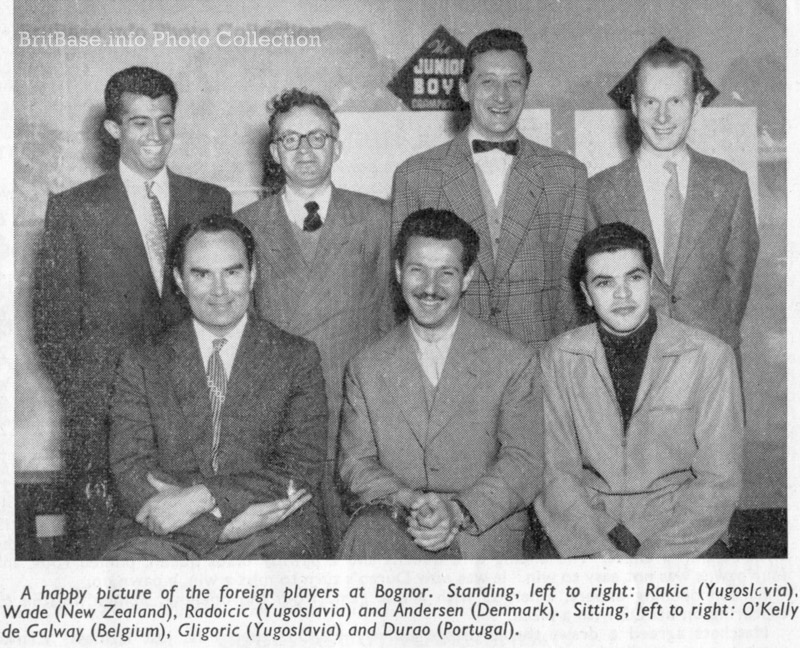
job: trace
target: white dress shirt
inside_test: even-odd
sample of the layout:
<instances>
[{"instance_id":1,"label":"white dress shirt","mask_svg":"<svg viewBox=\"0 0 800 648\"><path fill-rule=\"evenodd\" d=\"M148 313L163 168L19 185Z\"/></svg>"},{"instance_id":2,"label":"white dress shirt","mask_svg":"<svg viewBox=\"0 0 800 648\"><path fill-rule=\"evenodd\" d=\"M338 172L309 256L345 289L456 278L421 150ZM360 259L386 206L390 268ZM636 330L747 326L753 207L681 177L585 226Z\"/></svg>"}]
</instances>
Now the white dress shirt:
<instances>
[{"instance_id":1,"label":"white dress shirt","mask_svg":"<svg viewBox=\"0 0 800 648\"><path fill-rule=\"evenodd\" d=\"M677 168L678 182L681 195L685 201L688 185L688 177L690 161L688 150L684 147L678 150L663 152L654 151L640 147L637 154L637 161L641 177L648 210L658 253L663 263L665 227L664 212L665 190L671 174L664 167L665 162L670 161L675 162Z\"/></svg>"},{"instance_id":2,"label":"white dress shirt","mask_svg":"<svg viewBox=\"0 0 800 648\"><path fill-rule=\"evenodd\" d=\"M482 171L495 203L495 205L498 205L504 189L507 176L514 161L514 157L497 149L482 153L472 153L472 157L474 162ZM469 132L470 150L472 150L472 142L476 139L484 139L470 127Z\"/></svg>"},{"instance_id":3,"label":"white dress shirt","mask_svg":"<svg viewBox=\"0 0 800 648\"><path fill-rule=\"evenodd\" d=\"M332 194L332 184L329 182L323 187L317 189L311 197L302 197L287 185L284 188L282 197L284 206L289 220L302 230L304 221L308 214L304 204L314 200L319 206L319 214L324 224L326 217Z\"/></svg>"},{"instance_id":4,"label":"white dress shirt","mask_svg":"<svg viewBox=\"0 0 800 648\"><path fill-rule=\"evenodd\" d=\"M417 344L417 358L425 374L434 387L438 386L438 382L441 377L458 322L460 312L453 324L443 331L436 331L433 340L425 339L431 337L431 331L416 324L413 318L409 318L411 332Z\"/></svg>"},{"instance_id":5,"label":"white dress shirt","mask_svg":"<svg viewBox=\"0 0 800 648\"><path fill-rule=\"evenodd\" d=\"M167 259L161 260L149 244L151 229L155 227L150 199L147 194L146 185L150 181L136 173L120 160L119 165L120 175L135 216L147 255L148 260L159 294L163 293L163 264ZM169 204L170 196L167 170L164 166L152 180L152 190L159 200L167 227L169 223Z\"/></svg>"},{"instance_id":6,"label":"white dress shirt","mask_svg":"<svg viewBox=\"0 0 800 648\"><path fill-rule=\"evenodd\" d=\"M235 358L248 317L246 312L237 325L223 338L227 340L226 344L222 346L219 353L225 369L226 378L230 378ZM204 370L207 372L209 359L213 351L213 342L221 337L209 331L205 328L195 319L193 319L193 324L202 357Z\"/></svg>"}]
</instances>

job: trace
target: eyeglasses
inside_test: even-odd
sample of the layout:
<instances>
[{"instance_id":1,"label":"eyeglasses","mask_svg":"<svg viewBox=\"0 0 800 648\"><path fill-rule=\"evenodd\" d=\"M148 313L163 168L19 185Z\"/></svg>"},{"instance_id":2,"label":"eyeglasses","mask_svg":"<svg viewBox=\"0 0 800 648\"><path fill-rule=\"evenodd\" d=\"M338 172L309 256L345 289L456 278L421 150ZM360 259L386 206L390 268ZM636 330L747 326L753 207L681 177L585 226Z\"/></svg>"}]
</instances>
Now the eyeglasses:
<instances>
[{"instance_id":1,"label":"eyeglasses","mask_svg":"<svg viewBox=\"0 0 800 648\"><path fill-rule=\"evenodd\" d=\"M319 130L315 130L302 135L295 132L289 132L275 139L276 142L280 142L285 150L290 151L298 150L304 138L312 149L321 149L326 145L327 139L336 140L337 138L332 134Z\"/></svg>"}]
</instances>

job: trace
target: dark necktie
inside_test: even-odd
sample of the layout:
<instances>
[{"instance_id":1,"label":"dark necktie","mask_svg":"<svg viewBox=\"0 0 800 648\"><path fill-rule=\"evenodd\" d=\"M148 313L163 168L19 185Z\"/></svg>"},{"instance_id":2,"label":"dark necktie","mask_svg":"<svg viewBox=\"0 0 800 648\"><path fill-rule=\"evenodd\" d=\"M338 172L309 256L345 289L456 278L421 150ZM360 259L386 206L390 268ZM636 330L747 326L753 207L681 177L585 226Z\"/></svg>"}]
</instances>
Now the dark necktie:
<instances>
[{"instance_id":1,"label":"dark necktie","mask_svg":"<svg viewBox=\"0 0 800 648\"><path fill-rule=\"evenodd\" d=\"M313 232L319 229L324 224L319 213L319 204L315 201L311 201L304 204L304 206L308 213L304 220L303 227L303 231L308 232Z\"/></svg>"},{"instance_id":2,"label":"dark necktie","mask_svg":"<svg viewBox=\"0 0 800 648\"><path fill-rule=\"evenodd\" d=\"M680 234L683 205L683 198L680 192L676 163L668 160L663 167L671 174L665 188L664 207L664 249L662 261L664 268L666 283L671 283Z\"/></svg>"},{"instance_id":3,"label":"dark necktie","mask_svg":"<svg viewBox=\"0 0 800 648\"><path fill-rule=\"evenodd\" d=\"M220 354L221 349L227 341L224 337L213 340L213 352L209 358L207 372L207 382L212 409L213 432L211 460L212 469L216 473L218 469L218 459L221 430L221 411L226 395L227 378Z\"/></svg>"},{"instance_id":4,"label":"dark necktie","mask_svg":"<svg viewBox=\"0 0 800 648\"><path fill-rule=\"evenodd\" d=\"M504 141L499 142L480 140L476 139L472 141L472 149L474 153L482 153L497 149L509 155L515 156L518 152L519 142L516 140Z\"/></svg>"}]
</instances>

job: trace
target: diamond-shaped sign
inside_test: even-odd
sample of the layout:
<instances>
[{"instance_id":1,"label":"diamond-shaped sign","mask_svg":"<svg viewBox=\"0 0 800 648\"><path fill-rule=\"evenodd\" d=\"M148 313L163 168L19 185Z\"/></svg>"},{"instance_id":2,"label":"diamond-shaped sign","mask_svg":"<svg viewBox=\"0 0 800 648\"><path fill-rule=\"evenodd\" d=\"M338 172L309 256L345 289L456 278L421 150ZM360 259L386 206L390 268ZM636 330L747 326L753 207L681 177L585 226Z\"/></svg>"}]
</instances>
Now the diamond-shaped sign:
<instances>
[{"instance_id":1,"label":"diamond-shaped sign","mask_svg":"<svg viewBox=\"0 0 800 648\"><path fill-rule=\"evenodd\" d=\"M443 27L439 26L412 57L398 72L387 87L412 110L456 110L461 104L458 89L459 79L463 70L466 48Z\"/></svg>"}]
</instances>

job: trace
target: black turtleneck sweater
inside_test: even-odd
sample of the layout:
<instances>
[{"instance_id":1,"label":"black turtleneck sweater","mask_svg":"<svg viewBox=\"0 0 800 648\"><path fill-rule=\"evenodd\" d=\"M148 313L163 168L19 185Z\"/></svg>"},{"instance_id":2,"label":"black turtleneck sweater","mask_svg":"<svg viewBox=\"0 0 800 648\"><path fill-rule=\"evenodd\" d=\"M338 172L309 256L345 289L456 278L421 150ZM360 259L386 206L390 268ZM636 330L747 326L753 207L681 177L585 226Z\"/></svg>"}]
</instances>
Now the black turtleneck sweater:
<instances>
[{"instance_id":1,"label":"black turtleneck sweater","mask_svg":"<svg viewBox=\"0 0 800 648\"><path fill-rule=\"evenodd\" d=\"M622 413L623 423L623 430L627 431L646 362L650 344L657 328L657 319L655 311L651 308L647 319L637 330L630 334L622 336L611 333L602 326L599 319L597 325L601 342L604 348L607 362L615 392Z\"/></svg>"}]
</instances>

